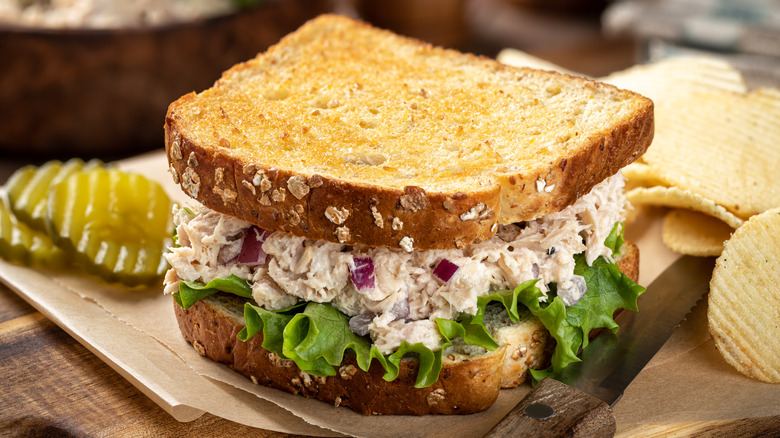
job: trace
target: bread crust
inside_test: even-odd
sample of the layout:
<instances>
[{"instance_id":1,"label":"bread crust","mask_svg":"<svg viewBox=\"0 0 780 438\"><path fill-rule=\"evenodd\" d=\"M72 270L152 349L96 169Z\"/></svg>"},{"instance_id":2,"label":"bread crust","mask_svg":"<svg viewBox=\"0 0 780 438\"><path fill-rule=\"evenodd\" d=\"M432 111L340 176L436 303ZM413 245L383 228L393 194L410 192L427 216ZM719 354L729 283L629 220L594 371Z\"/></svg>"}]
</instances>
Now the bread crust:
<instances>
[{"instance_id":1,"label":"bread crust","mask_svg":"<svg viewBox=\"0 0 780 438\"><path fill-rule=\"evenodd\" d=\"M412 415L437 414L466 414L484 411L496 401L501 384L501 368L507 348L502 347L475 359L469 359L464 356L447 358L437 382L427 388L414 388L418 365L418 361L408 358L401 359L399 376L389 383L383 379L384 369L374 361L367 372L360 370L352 356L347 355L336 376L317 377L301 371L292 360L282 359L277 355L262 348L262 332L243 343L236 336L244 326L243 317L240 321L234 313L224 311L223 307L212 304L214 300L204 299L185 310L174 302L176 316L185 339L192 344L201 355L225 364L259 384L316 399L338 406L346 406L363 415L387 414ZM217 300L244 302L236 297L221 296Z\"/></svg>"},{"instance_id":2,"label":"bread crust","mask_svg":"<svg viewBox=\"0 0 780 438\"><path fill-rule=\"evenodd\" d=\"M464 248L490 239L496 233L498 218L495 212L500 211L500 188L495 186L466 193L430 193L417 186L406 186L403 190L355 183L271 168L258 169L256 165L239 160L216 149L203 148L178 132L175 113L172 109L166 121L166 150L173 178L188 195L215 211L236 217L265 229L284 232L317 240L323 240L351 245L360 244L377 247L403 248L404 237L411 239L411 247L417 250L437 248ZM292 181L305 182L307 194L299 199L291 193ZM252 183L259 169L268 183L264 192ZM349 212L343 222L328 213L331 209ZM482 208L475 219L464 220L460 217L475 208ZM415 202L427 207L417 208Z\"/></svg>"},{"instance_id":3,"label":"bread crust","mask_svg":"<svg viewBox=\"0 0 780 438\"><path fill-rule=\"evenodd\" d=\"M165 143L172 176L188 195L214 210L240 218L261 227L318 240L408 249L460 249L492 238L498 225L528 220L559 211L640 156L648 147L653 137L653 102L641 96L606 85L567 75L506 66L489 59L450 51L392 34L343 17L325 16L315 19L254 60L233 67L209 90L201 94L189 93L170 105L165 122ZM285 145L261 146L262 138L246 140L238 127L229 128L231 118L243 117L242 125L271 117L264 113L283 110L270 103L260 109L240 99L246 76L265 77L281 56L332 33L354 39L372 37L403 50L411 49L430 57L441 57L448 66L466 64L486 74L500 74L511 78L511 84L525 80L540 87L549 82L561 83L572 89L586 90L622 110L605 124L577 134L575 141L563 141L550 152L531 163L502 158L498 152L482 154L463 164L461 185L454 186L442 178L395 178L382 182L356 177L352 173L382 166L337 167L321 172L293 161L279 166L259 158ZM279 137L299 135L297 148L334 149L341 145L319 143L300 133L310 129L302 122L294 120L303 108L288 117L267 123L265 135ZM505 97L503 89L482 98L505 102L508 107L519 102ZM431 102L440 117L456 117L448 107ZM489 139L484 145L456 144L457 149L491 148ZM431 144L422 153L447 152ZM352 135L351 131L334 131L328 135ZM234 112L224 109L234 100L237 108ZM253 150L251 158L238 142ZM335 119L324 124L326 128L339 122ZM520 142L516 149L533 148ZM282 134L278 135L279 124L285 125ZM219 107L206 112L208 105ZM554 131L558 128L548 126L543 129ZM511 91L521 95L523 88ZM575 116L560 114L561 119ZM497 140L512 143L511 138ZM343 56L358 57L353 52ZM213 128L213 135L203 134Z\"/></svg>"},{"instance_id":4,"label":"bread crust","mask_svg":"<svg viewBox=\"0 0 780 438\"><path fill-rule=\"evenodd\" d=\"M375 361L367 372L360 370L352 356L347 355L336 376L316 377L301 371L293 361L282 359L277 355L262 348L262 332L245 342L238 340L237 335L244 328L243 311L243 300L234 296L216 295L199 301L186 310L174 303L175 315L184 338L193 345L200 355L225 364L248 378L254 383L313 398L338 406L346 406L363 415L380 415L470 414L486 410L495 402L501 388L516 387L524 382L529 368L542 369L547 367L554 348L554 342L536 317L524 323L522 329L501 329L495 336L503 344L496 350L475 356L449 354L444 357L439 379L431 386L424 388L413 388L418 366L417 360L406 357L401 360L399 377L389 383L383 379L384 369ZM634 243L626 242L617 263L621 270L635 282L638 276L639 253Z\"/></svg>"}]
</instances>

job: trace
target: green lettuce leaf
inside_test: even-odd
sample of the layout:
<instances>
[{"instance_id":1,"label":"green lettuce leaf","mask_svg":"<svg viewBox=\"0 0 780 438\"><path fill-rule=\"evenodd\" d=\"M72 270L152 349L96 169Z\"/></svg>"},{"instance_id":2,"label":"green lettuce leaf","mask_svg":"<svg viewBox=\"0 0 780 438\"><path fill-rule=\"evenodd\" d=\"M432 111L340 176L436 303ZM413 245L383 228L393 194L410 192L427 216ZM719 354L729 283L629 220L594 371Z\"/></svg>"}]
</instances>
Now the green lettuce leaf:
<instances>
[{"instance_id":1,"label":"green lettuce leaf","mask_svg":"<svg viewBox=\"0 0 780 438\"><path fill-rule=\"evenodd\" d=\"M534 382L561 370L571 363L581 361L577 355L581 349L588 345L588 335L592 329L605 328L616 332L618 327L613 318L614 312L619 308L637 311L637 297L646 290L634 282L621 272L618 266L600 257L589 267L585 260L584 254L579 254L574 257L576 263L574 273L584 277L587 287L587 291L580 301L571 306L565 306L561 298L552 294L546 303L539 303L539 297L530 292L520 294L520 301L532 311L542 322L557 342L556 348L551 361L551 366L544 370L531 370ZM623 242L620 224L616 224L605 242L616 254Z\"/></svg>"},{"instance_id":2,"label":"green lettuce leaf","mask_svg":"<svg viewBox=\"0 0 780 438\"><path fill-rule=\"evenodd\" d=\"M409 354L416 355L419 361L418 373L416 377L415 388L422 388L430 386L437 381L442 367L442 355L443 349L433 351L421 343L410 344L403 340L398 350L390 355L386 359L387 363L383 365L387 371L383 378L388 381L392 381L398 376L400 368L400 362L403 357Z\"/></svg>"},{"instance_id":3,"label":"green lettuce leaf","mask_svg":"<svg viewBox=\"0 0 780 438\"><path fill-rule=\"evenodd\" d=\"M610 233L604 242L605 246L611 250L613 258L618 256L620 254L620 250L624 242L623 228L622 223L618 222L613 227Z\"/></svg>"},{"instance_id":4,"label":"green lettuce leaf","mask_svg":"<svg viewBox=\"0 0 780 438\"><path fill-rule=\"evenodd\" d=\"M315 303L307 303L303 312L296 314L284 329L283 334L283 357L294 360L301 369L316 376L324 376L335 375L335 367L341 364L346 350L350 350L354 353L358 366L366 372L369 368L371 359L381 355L376 347L372 347L369 341L365 338L357 335L349 330L349 318L329 304Z\"/></svg>"},{"instance_id":5,"label":"green lettuce leaf","mask_svg":"<svg viewBox=\"0 0 780 438\"><path fill-rule=\"evenodd\" d=\"M264 349L275 353L281 357L285 357L283 351L283 336L284 330L288 323L293 319L294 315L304 307L304 303L299 304L288 308L275 311L268 311L249 302L244 305L245 326L236 337L244 342L259 333L263 333L263 341L261 345Z\"/></svg>"},{"instance_id":6,"label":"green lettuce leaf","mask_svg":"<svg viewBox=\"0 0 780 438\"><path fill-rule=\"evenodd\" d=\"M478 297L477 302L477 311L475 315L463 315L456 321L440 318L436 320L440 332L448 342L452 339L459 337L463 338L464 342L469 345L479 346L491 351L499 347L499 345L488 331L484 324L484 316L488 303L497 302L503 305L513 322L519 322L519 314L518 310L519 296L523 291L534 290L541 296L541 292L535 285L538 280L529 280L517 286L514 290L501 290L495 291L489 295Z\"/></svg>"},{"instance_id":7,"label":"green lettuce leaf","mask_svg":"<svg viewBox=\"0 0 780 438\"><path fill-rule=\"evenodd\" d=\"M192 281L179 281L179 292L173 294L175 300L182 308L187 309L201 299L221 291L231 293L246 298L251 298L251 287L247 281L233 274L229 277L215 279L204 285L203 283Z\"/></svg>"},{"instance_id":8,"label":"green lettuce leaf","mask_svg":"<svg viewBox=\"0 0 780 438\"><path fill-rule=\"evenodd\" d=\"M263 333L262 347L273 352L285 359L293 360L300 369L315 376L331 376L336 374L336 367L341 364L347 350L351 351L359 368L367 372L372 361L377 360L385 370L384 379L390 382L399 376L400 362L406 354L415 354L419 359L419 367L415 385L419 388L429 386L437 380L442 366L442 355L441 350L434 352L420 343L410 344L404 341L399 349L390 355L383 355L367 338L356 335L349 328L349 318L329 304L310 302L279 311L269 311L248 303L244 306L246 326L237 337L244 342L259 332Z\"/></svg>"}]
</instances>

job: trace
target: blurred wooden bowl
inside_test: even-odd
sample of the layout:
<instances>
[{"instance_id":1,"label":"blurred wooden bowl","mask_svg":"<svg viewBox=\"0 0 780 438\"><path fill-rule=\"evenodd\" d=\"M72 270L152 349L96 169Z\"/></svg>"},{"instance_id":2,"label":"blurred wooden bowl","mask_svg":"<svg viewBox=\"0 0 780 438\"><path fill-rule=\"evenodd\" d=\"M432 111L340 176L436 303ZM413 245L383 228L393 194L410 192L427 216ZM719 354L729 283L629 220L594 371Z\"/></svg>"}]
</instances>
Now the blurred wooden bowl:
<instances>
[{"instance_id":1,"label":"blurred wooden bowl","mask_svg":"<svg viewBox=\"0 0 780 438\"><path fill-rule=\"evenodd\" d=\"M78 156L87 157L117 157L162 147L164 117L168 104L186 93L206 89L230 66L253 57L314 16L333 10L330 0L270 0L260 5L223 17L146 29L86 30L33 29L7 26L0 28L0 51L4 65L0 70L0 152L11 156L45 158Z\"/></svg>"},{"instance_id":2,"label":"blurred wooden bowl","mask_svg":"<svg viewBox=\"0 0 780 438\"><path fill-rule=\"evenodd\" d=\"M361 18L379 27L391 30L400 34L422 40L432 44L449 48L460 48L466 39L468 33L464 11L466 0L353 0L354 7Z\"/></svg>"}]
</instances>

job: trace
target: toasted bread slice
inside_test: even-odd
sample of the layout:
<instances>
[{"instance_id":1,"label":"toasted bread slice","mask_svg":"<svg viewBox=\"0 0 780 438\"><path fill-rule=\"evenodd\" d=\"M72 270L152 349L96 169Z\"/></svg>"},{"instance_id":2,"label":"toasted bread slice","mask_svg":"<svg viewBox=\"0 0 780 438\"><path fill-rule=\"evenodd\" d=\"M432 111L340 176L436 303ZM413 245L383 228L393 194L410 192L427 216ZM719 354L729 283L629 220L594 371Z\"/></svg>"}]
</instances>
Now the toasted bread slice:
<instances>
[{"instance_id":1,"label":"toasted bread slice","mask_svg":"<svg viewBox=\"0 0 780 438\"><path fill-rule=\"evenodd\" d=\"M384 371L378 364L373 364L368 372L361 371L350 356L345 356L345 362L339 367L337 375L332 377L315 377L301 371L293 361L283 359L261 347L262 333L243 343L236 336L244 326L243 307L244 300L231 295L217 294L201 300L185 311L174 303L177 320L183 335L201 355L222 363L251 379L255 383L314 398L339 406L346 406L362 414L467 414L487 410L495 401L501 388L516 387L524 382L529 368L540 369L547 367L554 348L554 341L540 321L528 312L521 313L522 319L517 323L507 324L500 314L487 314L485 323L501 346L495 350L469 353L467 348L450 348L444 352L443 367L438 381L426 388L413 388L419 362L407 356L402 360L399 377L389 383L382 379ZM621 270L635 282L638 276L639 255L637 247L633 243L625 242L617 262Z\"/></svg>"},{"instance_id":2,"label":"toasted bread slice","mask_svg":"<svg viewBox=\"0 0 780 438\"><path fill-rule=\"evenodd\" d=\"M173 178L189 195L214 210L241 218L264 228L331 242L412 249L461 248L491 238L499 223L514 223L559 211L645 152L653 137L653 102L644 97L612 86L562 74L507 66L489 59L438 48L341 16L327 15L314 19L254 59L229 69L209 90L184 96L169 106L165 124L167 153Z\"/></svg>"}]
</instances>

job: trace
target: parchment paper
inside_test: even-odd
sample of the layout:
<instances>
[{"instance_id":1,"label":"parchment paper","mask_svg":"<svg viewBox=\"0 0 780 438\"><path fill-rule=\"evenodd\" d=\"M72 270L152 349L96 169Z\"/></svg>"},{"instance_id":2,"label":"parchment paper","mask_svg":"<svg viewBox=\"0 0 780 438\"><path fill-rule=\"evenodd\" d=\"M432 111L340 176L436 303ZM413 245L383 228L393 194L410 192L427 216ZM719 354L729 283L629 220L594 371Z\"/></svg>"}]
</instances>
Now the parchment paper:
<instances>
[{"instance_id":1,"label":"parchment paper","mask_svg":"<svg viewBox=\"0 0 780 438\"><path fill-rule=\"evenodd\" d=\"M181 338L173 313L171 296L162 296L162 286L130 290L105 284L93 277L76 272L58 273L29 269L0 261L0 275L5 283L120 373L179 421L191 421L206 412L244 424L274 431L322 436L346 435L380 437L407 436L473 437L483 435L529 391L529 386L503 391L497 403L486 412L467 416L435 416L415 417L401 416L369 417L313 400L256 385L224 366L201 357ZM734 419L780 415L780 386L763 383L744 377L733 370L720 358L707 332L705 300L679 328L658 354L630 386L614 410L620 428L627 425ZM626 236L640 246L640 283L647 284L677 258L660 241L660 212L651 212L630 227ZM190 202L171 181L163 152L159 152L120 162L122 167L160 181L173 198L185 203Z\"/></svg>"}]
</instances>

